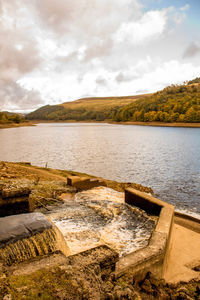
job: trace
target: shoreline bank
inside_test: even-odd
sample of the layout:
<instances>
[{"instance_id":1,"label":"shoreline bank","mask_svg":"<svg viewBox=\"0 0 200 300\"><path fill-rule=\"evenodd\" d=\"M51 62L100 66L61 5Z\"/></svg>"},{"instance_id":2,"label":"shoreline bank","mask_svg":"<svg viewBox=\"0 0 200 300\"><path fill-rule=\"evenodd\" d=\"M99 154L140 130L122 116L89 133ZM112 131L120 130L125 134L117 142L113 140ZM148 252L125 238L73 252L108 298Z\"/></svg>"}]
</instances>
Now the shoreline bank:
<instances>
[{"instance_id":1,"label":"shoreline bank","mask_svg":"<svg viewBox=\"0 0 200 300\"><path fill-rule=\"evenodd\" d=\"M101 123L119 125L128 125L145 126L164 127L173 127L192 128L200 128L200 123L171 123L153 122L130 122L132 121L124 122L116 122L108 120L102 121L84 120L86 121L67 120L62 121L48 120L50 121L42 120L36 120L31 123L34 125L36 125L40 123L90 123Z\"/></svg>"},{"instance_id":2,"label":"shoreline bank","mask_svg":"<svg viewBox=\"0 0 200 300\"><path fill-rule=\"evenodd\" d=\"M36 126L36 124L28 122L26 124L26 122L24 123L18 123L20 124L14 123L10 123L0 124L0 129L16 128L20 127L31 126Z\"/></svg>"}]
</instances>

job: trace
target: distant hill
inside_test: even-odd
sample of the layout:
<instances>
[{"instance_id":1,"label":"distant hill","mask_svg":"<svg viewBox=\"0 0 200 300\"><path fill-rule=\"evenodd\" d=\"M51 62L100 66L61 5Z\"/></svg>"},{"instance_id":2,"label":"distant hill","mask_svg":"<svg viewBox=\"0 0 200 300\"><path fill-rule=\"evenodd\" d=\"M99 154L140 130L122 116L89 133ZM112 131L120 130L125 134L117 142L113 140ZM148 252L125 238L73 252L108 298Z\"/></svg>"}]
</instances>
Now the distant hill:
<instances>
[{"instance_id":1,"label":"distant hill","mask_svg":"<svg viewBox=\"0 0 200 300\"><path fill-rule=\"evenodd\" d=\"M62 104L58 105L47 105L40 108L35 111L28 114L26 118L30 120L53 120L57 121L66 120L74 120L78 121L85 120L93 120L102 121L106 119L112 119L113 114L120 108L129 104L145 96L143 95L136 96L112 97L100 97L82 98L75 101L70 102L66 102Z\"/></svg>"},{"instance_id":2,"label":"distant hill","mask_svg":"<svg viewBox=\"0 0 200 300\"><path fill-rule=\"evenodd\" d=\"M109 120L119 122L124 122L128 121L137 122L173 122L196 123L200 122L200 78L196 78L181 85L174 85L167 87L161 91L151 94L133 96L117 97L102 97L84 98L58 105L46 105L27 115L26 118L30 120L42 120L63 121L67 120L82 121L100 121Z\"/></svg>"}]
</instances>

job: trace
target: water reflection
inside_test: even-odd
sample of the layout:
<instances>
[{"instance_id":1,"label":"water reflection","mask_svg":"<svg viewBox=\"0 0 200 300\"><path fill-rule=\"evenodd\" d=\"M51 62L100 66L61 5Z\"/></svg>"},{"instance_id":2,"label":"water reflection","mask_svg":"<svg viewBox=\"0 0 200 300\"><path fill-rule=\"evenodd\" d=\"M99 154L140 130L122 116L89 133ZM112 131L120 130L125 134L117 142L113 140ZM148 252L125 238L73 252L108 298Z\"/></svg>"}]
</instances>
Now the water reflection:
<instances>
[{"instance_id":1,"label":"water reflection","mask_svg":"<svg viewBox=\"0 0 200 300\"><path fill-rule=\"evenodd\" d=\"M11 129L5 129L0 131L0 159L11 161L29 161L33 164L43 166L47 163L49 167L55 168L68 169L84 172L120 181L130 181L140 183L144 185L150 186L155 190L156 195L169 202L174 203L179 207L190 210L200 212L200 196L199 192L200 174L200 150L199 128L171 128L115 125L103 124L79 124L73 123L63 124L40 124L35 127L26 127Z\"/></svg>"}]
</instances>

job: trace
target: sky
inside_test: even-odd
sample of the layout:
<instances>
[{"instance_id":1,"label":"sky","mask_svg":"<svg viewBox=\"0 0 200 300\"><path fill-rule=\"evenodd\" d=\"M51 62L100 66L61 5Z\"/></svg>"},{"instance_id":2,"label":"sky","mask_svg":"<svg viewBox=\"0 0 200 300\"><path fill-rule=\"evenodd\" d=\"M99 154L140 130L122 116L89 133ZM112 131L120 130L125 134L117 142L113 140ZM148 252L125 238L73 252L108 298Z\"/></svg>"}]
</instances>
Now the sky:
<instances>
[{"instance_id":1,"label":"sky","mask_svg":"<svg viewBox=\"0 0 200 300\"><path fill-rule=\"evenodd\" d=\"M171 84L179 84L183 82L200 76L200 0L81 0L0 0L0 110L5 110L19 112L29 112L47 104L57 104L78 99L83 97L100 96L123 96L140 94L158 91Z\"/></svg>"}]
</instances>

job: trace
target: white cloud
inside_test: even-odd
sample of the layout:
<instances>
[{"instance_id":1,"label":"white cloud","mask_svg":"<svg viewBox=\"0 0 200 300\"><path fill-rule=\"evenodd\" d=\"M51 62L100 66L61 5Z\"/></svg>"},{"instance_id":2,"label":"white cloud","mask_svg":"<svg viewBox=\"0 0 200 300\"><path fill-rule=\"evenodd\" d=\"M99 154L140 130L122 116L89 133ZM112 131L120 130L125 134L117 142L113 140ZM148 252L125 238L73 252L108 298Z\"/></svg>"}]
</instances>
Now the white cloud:
<instances>
[{"instance_id":1,"label":"white cloud","mask_svg":"<svg viewBox=\"0 0 200 300\"><path fill-rule=\"evenodd\" d=\"M164 63L161 63L154 68L149 67L149 70L142 75L138 78L128 82L124 82L120 87L120 91L122 91L124 95L133 95L139 91L144 90L147 92L154 92L162 89L168 85L174 84L181 83L192 78L196 78L200 73L200 66L195 66L190 63L182 63L176 60L172 60Z\"/></svg>"},{"instance_id":2,"label":"white cloud","mask_svg":"<svg viewBox=\"0 0 200 300\"><path fill-rule=\"evenodd\" d=\"M128 41L131 43L136 45L148 42L150 40L159 37L163 32L166 26L167 21L167 17L166 13L163 9L162 11L150 11L146 13L142 16L140 20L133 22L131 22L123 23L118 31L113 39L117 38L118 42Z\"/></svg>"},{"instance_id":3,"label":"white cloud","mask_svg":"<svg viewBox=\"0 0 200 300\"><path fill-rule=\"evenodd\" d=\"M190 6L191 5L187 4L180 8L181 11L185 11L189 10Z\"/></svg>"}]
</instances>

